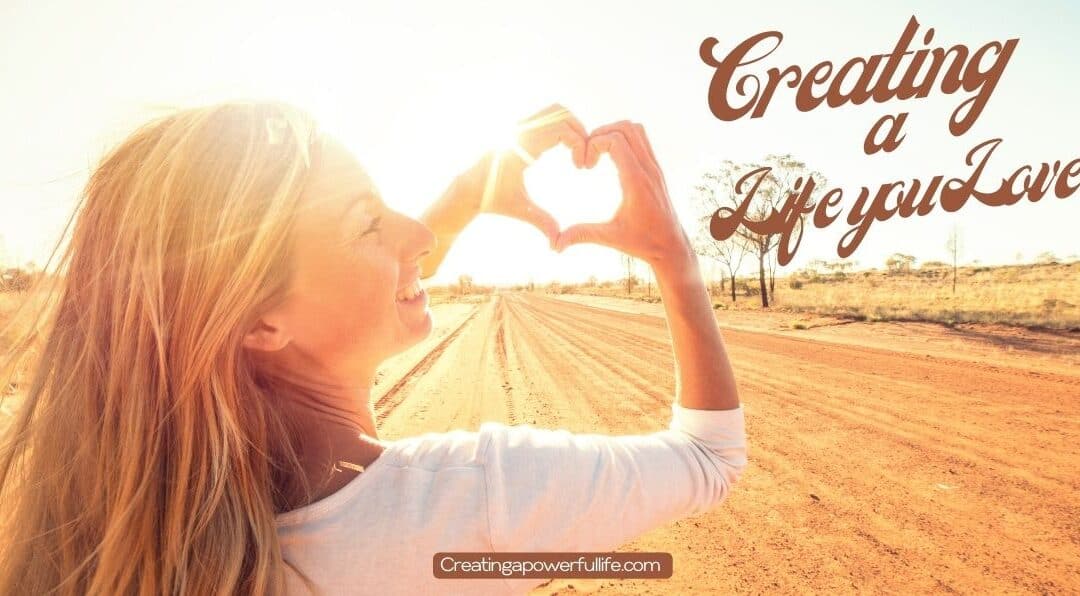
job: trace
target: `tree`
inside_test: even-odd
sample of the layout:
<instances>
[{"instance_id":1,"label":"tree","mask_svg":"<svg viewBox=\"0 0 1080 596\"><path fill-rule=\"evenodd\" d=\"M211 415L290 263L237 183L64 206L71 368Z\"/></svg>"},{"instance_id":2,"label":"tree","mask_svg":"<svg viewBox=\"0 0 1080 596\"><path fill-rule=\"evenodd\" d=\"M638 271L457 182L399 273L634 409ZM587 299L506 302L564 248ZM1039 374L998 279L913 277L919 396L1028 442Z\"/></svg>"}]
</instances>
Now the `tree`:
<instances>
[{"instance_id":1,"label":"tree","mask_svg":"<svg viewBox=\"0 0 1080 596\"><path fill-rule=\"evenodd\" d=\"M726 291L726 274L719 272L719 263L714 259L709 257L705 260L709 270L708 277L707 290L711 298L715 295L723 295ZM696 254L705 257L708 256L699 251L699 243L701 242L695 229L695 236L692 240L692 247ZM716 283L719 278L719 284Z\"/></svg>"},{"instance_id":2,"label":"tree","mask_svg":"<svg viewBox=\"0 0 1080 596\"><path fill-rule=\"evenodd\" d=\"M708 234L708 218L702 218L692 241L693 248L697 254L710 259L724 267L731 282L730 286L732 303L736 301L736 291L735 276L740 267L743 260L747 253L746 246L738 236L734 236L723 241L717 241ZM722 284L721 291L724 289Z\"/></svg>"},{"instance_id":3,"label":"tree","mask_svg":"<svg viewBox=\"0 0 1080 596\"><path fill-rule=\"evenodd\" d=\"M1039 254L1035 259L1036 263L1041 264L1056 264L1059 262L1058 258L1051 252L1047 251Z\"/></svg>"},{"instance_id":4,"label":"tree","mask_svg":"<svg viewBox=\"0 0 1080 596\"><path fill-rule=\"evenodd\" d=\"M464 295L471 293L473 286L473 281L470 275L460 275L459 278L459 285L458 283L459 294Z\"/></svg>"},{"instance_id":5,"label":"tree","mask_svg":"<svg viewBox=\"0 0 1080 596\"><path fill-rule=\"evenodd\" d=\"M819 275L822 271L830 268L829 262L823 259L815 259L808 262L805 268L814 275Z\"/></svg>"},{"instance_id":6,"label":"tree","mask_svg":"<svg viewBox=\"0 0 1080 596\"><path fill-rule=\"evenodd\" d=\"M776 254L770 253L767 256L767 268L769 291L770 296L772 296L775 302L775 272L777 264Z\"/></svg>"},{"instance_id":7,"label":"tree","mask_svg":"<svg viewBox=\"0 0 1080 596\"><path fill-rule=\"evenodd\" d=\"M5 292L10 291L22 292L27 290L31 287L34 275L19 268L6 268L0 275L0 290Z\"/></svg>"},{"instance_id":8,"label":"tree","mask_svg":"<svg viewBox=\"0 0 1080 596\"><path fill-rule=\"evenodd\" d=\"M636 280L633 274L634 264L634 257L626 254L621 255L622 262L626 270L626 283L627 295L630 295L635 284Z\"/></svg>"},{"instance_id":9,"label":"tree","mask_svg":"<svg viewBox=\"0 0 1080 596\"><path fill-rule=\"evenodd\" d=\"M952 259L953 270L952 293L955 294L956 290L957 268L959 254L962 252L962 242L959 227L954 225L950 232L945 246Z\"/></svg>"},{"instance_id":10,"label":"tree","mask_svg":"<svg viewBox=\"0 0 1080 596\"><path fill-rule=\"evenodd\" d=\"M817 281L824 271L829 270L831 266L828 262L823 259L813 259L807 263L801 271L801 274L806 277L808 281Z\"/></svg>"},{"instance_id":11,"label":"tree","mask_svg":"<svg viewBox=\"0 0 1080 596\"><path fill-rule=\"evenodd\" d=\"M916 260L916 257L900 253L895 253L886 259L885 263L888 271L892 273L902 274L910 272Z\"/></svg>"},{"instance_id":12,"label":"tree","mask_svg":"<svg viewBox=\"0 0 1080 596\"><path fill-rule=\"evenodd\" d=\"M848 271L856 265L856 261L842 260L830 262L822 261L824 268L832 273L833 277L841 279L845 278Z\"/></svg>"},{"instance_id":13,"label":"tree","mask_svg":"<svg viewBox=\"0 0 1080 596\"><path fill-rule=\"evenodd\" d=\"M703 174L703 181L695 189L694 201L698 214L710 217L720 209L737 209L746 197L736 192L736 187L740 179L754 171L766 168L746 212L747 219L762 221L775 211L780 211L790 196L804 187L808 180L813 179L815 187L807 202L808 207L814 206L815 196L827 185L824 177L790 155L768 155L761 162L737 164L725 159L716 169ZM766 282L766 268L770 253L778 248L781 234L758 234L741 227L732 235L739 238L748 252L757 258L759 291L763 308L769 306L769 287ZM793 237L801 235L805 225L805 215L801 214L794 224Z\"/></svg>"}]
</instances>

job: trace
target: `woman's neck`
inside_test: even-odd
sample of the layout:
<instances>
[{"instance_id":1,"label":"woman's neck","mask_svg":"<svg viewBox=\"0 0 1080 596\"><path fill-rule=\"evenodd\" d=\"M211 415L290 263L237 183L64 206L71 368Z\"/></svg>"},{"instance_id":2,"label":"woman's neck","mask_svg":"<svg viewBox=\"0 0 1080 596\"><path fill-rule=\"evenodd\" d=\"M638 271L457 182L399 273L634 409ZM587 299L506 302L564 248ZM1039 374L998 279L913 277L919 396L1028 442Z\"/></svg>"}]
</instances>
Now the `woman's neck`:
<instances>
[{"instance_id":1,"label":"woman's neck","mask_svg":"<svg viewBox=\"0 0 1080 596\"><path fill-rule=\"evenodd\" d=\"M281 438L291 446L299 461L301 472L298 478L295 473L275 479L276 490L282 495L278 510L286 511L298 508L326 497L340 489L359 473L347 466L339 466L338 461L366 467L381 454L383 446L378 439L373 410L370 403L370 385L356 385L351 387L278 374L274 376L270 389L290 430L290 436Z\"/></svg>"}]
</instances>

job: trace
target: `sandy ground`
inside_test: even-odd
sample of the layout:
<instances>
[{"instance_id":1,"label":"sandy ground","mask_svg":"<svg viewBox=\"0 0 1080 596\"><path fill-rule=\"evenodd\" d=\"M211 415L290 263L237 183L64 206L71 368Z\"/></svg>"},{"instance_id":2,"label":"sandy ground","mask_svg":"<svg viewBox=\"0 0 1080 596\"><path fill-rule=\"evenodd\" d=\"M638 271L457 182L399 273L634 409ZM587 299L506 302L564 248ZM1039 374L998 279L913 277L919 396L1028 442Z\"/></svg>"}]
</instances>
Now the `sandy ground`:
<instances>
[{"instance_id":1,"label":"sandy ground","mask_svg":"<svg viewBox=\"0 0 1080 596\"><path fill-rule=\"evenodd\" d=\"M1015 326L982 324L958 324L953 327L927 322L862 322L815 314L752 310L719 310L716 315L721 328L766 332L787 336L913 353L986 363L993 362L1011 366L1053 372L1080 369L1080 333L1054 330L1030 330ZM664 315L663 305L613 297L562 295L556 297L570 302L636 314ZM793 328L797 322L803 329Z\"/></svg>"},{"instance_id":2,"label":"sandy ground","mask_svg":"<svg viewBox=\"0 0 1080 596\"><path fill-rule=\"evenodd\" d=\"M1068 333L1044 333L989 326L948 328L931 324L849 323L825 318L801 319L810 329L793 330L791 314L718 311L717 317L734 364L747 417L751 464L730 499L711 513L651 531L622 550L671 552L676 563L673 579L640 581L554 581L536 590L535 594L598 592L610 594L871 592L1079 593L1080 584L1080 338ZM434 307L435 329L428 339L380 368L373 395L382 437L389 439L456 428L475 429L488 420L616 434L648 432L667 427L674 388L673 365L662 305L607 298L502 294L483 304L447 304ZM10 413L0 412L0 428Z\"/></svg>"},{"instance_id":3,"label":"sandy ground","mask_svg":"<svg viewBox=\"0 0 1080 596\"><path fill-rule=\"evenodd\" d=\"M596 591L611 593L853 592L1074 593L1080 590L1080 381L1080 338L987 328L950 330L936 325L815 323L810 330L790 330L791 316L717 313L736 371L747 419L751 464L730 500L709 514L652 531L623 549L672 552L676 571L671 580L625 581L558 581L539 588L536 594ZM436 330L428 341L386 364L375 389L376 411L385 439L458 428L475 429L486 420L566 428L578 432L637 433L665 428L674 391L673 364L662 306L609 299L502 294L481 305L436 306Z\"/></svg>"}]
</instances>

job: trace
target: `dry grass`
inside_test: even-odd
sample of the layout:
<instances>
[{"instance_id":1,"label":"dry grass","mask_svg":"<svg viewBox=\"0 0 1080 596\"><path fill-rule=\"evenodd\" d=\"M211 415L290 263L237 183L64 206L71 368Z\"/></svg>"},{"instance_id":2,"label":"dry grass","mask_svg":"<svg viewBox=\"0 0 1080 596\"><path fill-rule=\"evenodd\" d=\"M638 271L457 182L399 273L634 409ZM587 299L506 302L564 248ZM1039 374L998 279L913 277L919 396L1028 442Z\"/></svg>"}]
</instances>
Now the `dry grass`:
<instances>
[{"instance_id":1,"label":"dry grass","mask_svg":"<svg viewBox=\"0 0 1080 596\"><path fill-rule=\"evenodd\" d=\"M777 280L776 306L794 311L870 320L899 320L932 321L949 324L964 323L991 323L1054 329L1080 329L1080 263L1067 264L984 267L966 267L958 270L955 295L952 289L952 269L917 270L903 275L871 271L849 274L843 279L802 280L802 288L794 289L791 279Z\"/></svg>"},{"instance_id":2,"label":"dry grass","mask_svg":"<svg viewBox=\"0 0 1080 596\"><path fill-rule=\"evenodd\" d=\"M0 292L0 365L6 366L12 355L12 349L16 343L24 339L34 321L33 317L39 310L45 296L45 290L31 290L18 292ZM21 397L19 385L25 381L33 365L33 356L20 360L9 385L0 389L0 432L5 430Z\"/></svg>"},{"instance_id":3,"label":"dry grass","mask_svg":"<svg viewBox=\"0 0 1080 596\"><path fill-rule=\"evenodd\" d=\"M952 269L917 269L908 273L892 274L874 270L849 273L842 277L822 276L816 278L794 275L776 279L775 295L770 297L771 310L833 316L850 319L874 321L927 321L947 324L968 323L990 323L1059 330L1080 330L1080 261L1066 264L1025 265L990 267L963 267L958 270L956 292L952 292ZM655 284L649 292L645 285L636 286L628 295L624 281L607 283L595 286L561 286L560 292L631 298L651 302L660 301ZM737 300L732 304L728 290L723 293L718 286L712 288L714 306L719 309L760 309L756 278L738 278L737 283Z\"/></svg>"},{"instance_id":4,"label":"dry grass","mask_svg":"<svg viewBox=\"0 0 1080 596\"><path fill-rule=\"evenodd\" d=\"M0 292L0 357L5 356L14 343L28 331L31 323L27 316L21 316L17 319L13 318L21 305L25 302L38 300L40 296L27 292ZM24 312L35 308L37 304L28 304Z\"/></svg>"},{"instance_id":5,"label":"dry grass","mask_svg":"<svg viewBox=\"0 0 1080 596\"><path fill-rule=\"evenodd\" d=\"M457 288L446 286L432 286L425 289L429 296L429 304L433 305L453 303L481 303L486 301L490 298L491 288L481 288L466 294L461 294Z\"/></svg>"}]
</instances>

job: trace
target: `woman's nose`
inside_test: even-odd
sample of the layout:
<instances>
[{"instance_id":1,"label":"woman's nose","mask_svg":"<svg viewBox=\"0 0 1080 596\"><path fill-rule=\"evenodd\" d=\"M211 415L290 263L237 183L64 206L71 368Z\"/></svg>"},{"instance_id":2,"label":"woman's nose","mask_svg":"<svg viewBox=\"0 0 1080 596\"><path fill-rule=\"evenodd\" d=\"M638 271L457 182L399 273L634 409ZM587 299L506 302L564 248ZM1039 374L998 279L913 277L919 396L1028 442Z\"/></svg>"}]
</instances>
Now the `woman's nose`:
<instances>
[{"instance_id":1,"label":"woman's nose","mask_svg":"<svg viewBox=\"0 0 1080 596\"><path fill-rule=\"evenodd\" d=\"M425 224L408 216L400 215L401 234L402 242L401 249L403 261L416 261L434 250L437 242L435 235Z\"/></svg>"}]
</instances>

